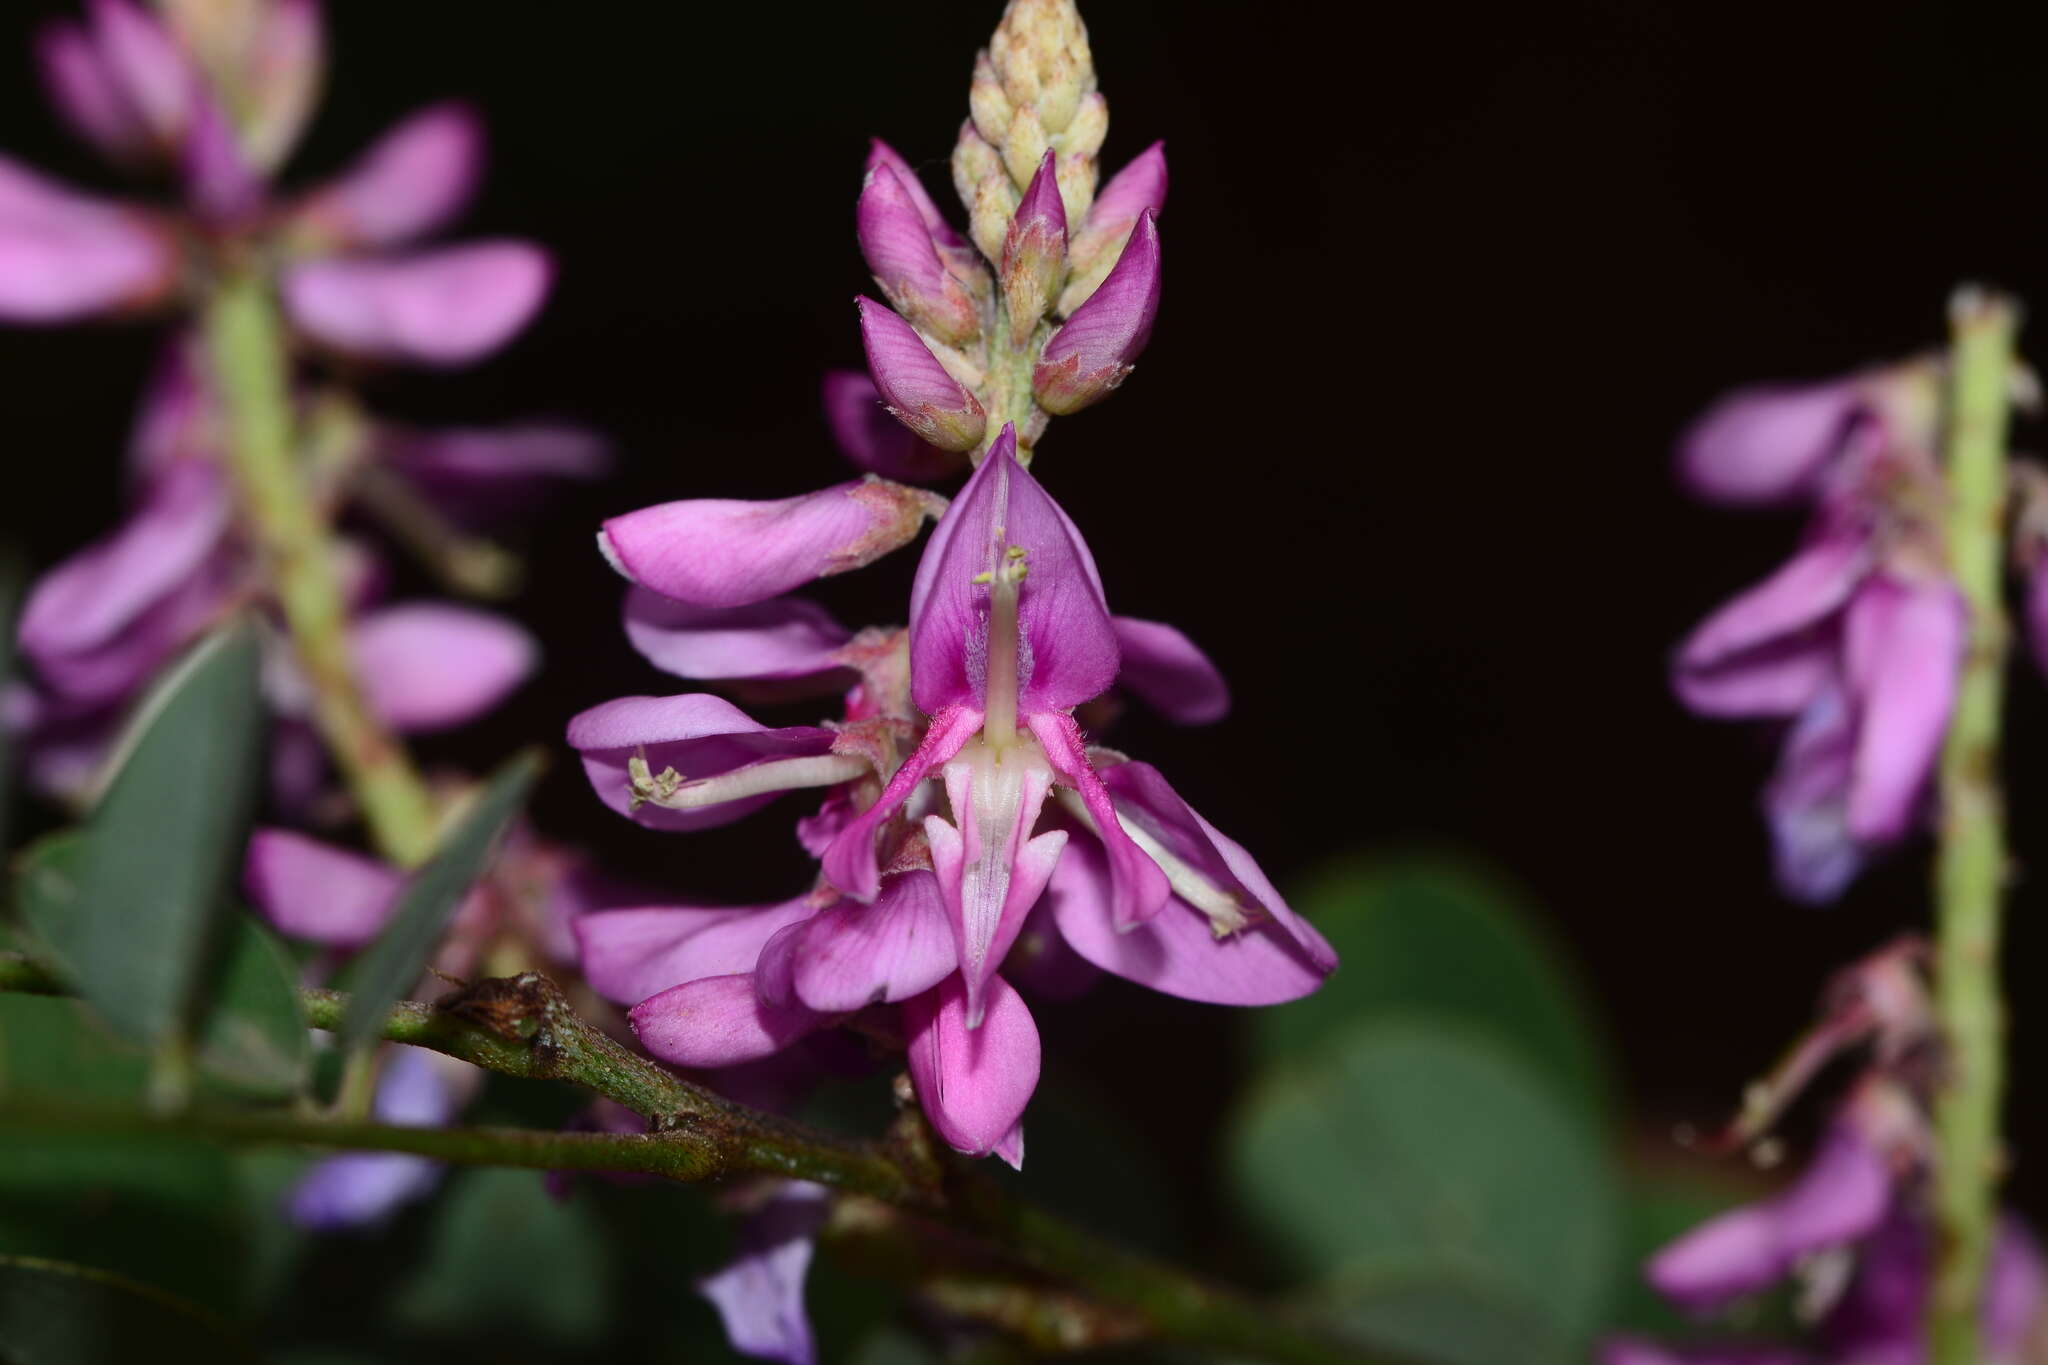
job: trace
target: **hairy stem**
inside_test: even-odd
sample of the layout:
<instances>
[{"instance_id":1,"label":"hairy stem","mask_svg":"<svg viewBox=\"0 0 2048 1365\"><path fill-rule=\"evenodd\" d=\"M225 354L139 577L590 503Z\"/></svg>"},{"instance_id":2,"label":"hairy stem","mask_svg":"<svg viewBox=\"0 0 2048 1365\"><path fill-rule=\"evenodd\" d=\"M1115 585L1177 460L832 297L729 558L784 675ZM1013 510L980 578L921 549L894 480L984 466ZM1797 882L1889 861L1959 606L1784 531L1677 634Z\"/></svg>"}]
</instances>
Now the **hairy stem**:
<instances>
[{"instance_id":1,"label":"hairy stem","mask_svg":"<svg viewBox=\"0 0 2048 1365\"><path fill-rule=\"evenodd\" d=\"M1979 1365L1978 1320L1994 1227L2001 1159L1998 1124L2003 1085L2003 1015L1999 976L2000 914L2008 862L1997 768L2008 629L2001 602L2008 398L2018 318L2011 300L1965 288L1953 298L1946 460L1950 491L1947 536L1950 572L1969 605L1969 642L1940 768L1941 828L1936 873L1935 1005L1945 1043L1946 1071L1935 1105L1937 1254L1929 1317L1930 1359L1937 1365Z\"/></svg>"},{"instance_id":2,"label":"hairy stem","mask_svg":"<svg viewBox=\"0 0 2048 1365\"><path fill-rule=\"evenodd\" d=\"M231 469L239 494L245 528L263 557L270 586L285 618L299 664L312 691L315 721L346 780L381 852L400 865L416 865L431 851L436 826L432 801L403 747L370 712L357 682L348 646L346 608L336 576L333 538L314 501L310 480L298 457L285 339L269 281L256 269L235 269L221 275L207 303L203 321L207 352L226 421Z\"/></svg>"},{"instance_id":3,"label":"hairy stem","mask_svg":"<svg viewBox=\"0 0 2048 1365\"><path fill-rule=\"evenodd\" d=\"M1290 1365L1397 1365L1393 1358L1329 1335L1173 1266L1130 1252L1012 1196L965 1163L940 1158L913 1107L881 1142L845 1138L736 1105L633 1053L576 1014L551 980L532 973L477 983L436 1004L400 1002L380 1030L385 1040L428 1048L504 1075L568 1082L648 1117L653 1132L628 1135L551 1132L498 1128L409 1128L271 1112L190 1110L173 1116L110 1108L7 1107L0 1115L7 1128L55 1133L151 1132L240 1144L287 1144L414 1153L449 1163L643 1174L690 1182L753 1174L812 1180L857 1197L834 1218L833 1233L864 1265L895 1257L905 1279L928 1282L933 1302L1048 1345L1081 1346L1150 1337ZM62 982L19 954L0 954L0 990L61 995ZM347 1013L347 995L309 988L300 997L309 1024L332 1030Z\"/></svg>"}]
</instances>

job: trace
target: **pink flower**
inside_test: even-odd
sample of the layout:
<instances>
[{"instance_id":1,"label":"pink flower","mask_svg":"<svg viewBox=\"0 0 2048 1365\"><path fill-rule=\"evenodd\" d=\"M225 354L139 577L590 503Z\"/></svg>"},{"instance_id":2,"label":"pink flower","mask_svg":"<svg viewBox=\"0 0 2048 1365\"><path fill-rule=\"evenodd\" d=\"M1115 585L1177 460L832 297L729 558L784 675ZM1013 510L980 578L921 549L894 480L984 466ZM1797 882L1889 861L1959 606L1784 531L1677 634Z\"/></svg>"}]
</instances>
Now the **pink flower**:
<instances>
[{"instance_id":1,"label":"pink flower","mask_svg":"<svg viewBox=\"0 0 2048 1365\"><path fill-rule=\"evenodd\" d=\"M824 805L799 827L824 876L809 896L754 908L649 907L593 915L577 925L586 975L600 991L629 1005L642 1045L677 1066L714 1067L758 1061L821 1029L893 1007L923 1104L936 1129L959 1150L1021 1159L1021 1117L1037 1078L1040 1043L1028 1007L999 973L1033 915L1087 963L1186 998L1236 1004L1274 1003L1311 992L1336 962L1326 942L1292 912L1247 853L1186 806L1152 767L1088 748L1070 712L1119 680L1184 722L1214 720L1228 704L1222 678L1186 637L1167 625L1112 617L1089 551L1070 520L1018 461L1007 429L942 518L919 562L906 632L846 632L815 606L790 597L762 600L735 575L769 574L768 586L833 570L817 551L844 534L794 536L786 523L796 516L838 526L840 489L780 504L680 504L641 524L642 512L607 524L611 552L644 582L696 599L674 601L643 585L628 596L628 635L654 663L691 676L837 686L858 677L838 727L763 727L723 700L700 694L614 701L575 718L569 734L601 799L645 824L695 829L737 818L794 789L822 789Z\"/></svg>"},{"instance_id":2,"label":"pink flower","mask_svg":"<svg viewBox=\"0 0 2048 1365\"><path fill-rule=\"evenodd\" d=\"M1679 647L1673 685L1686 706L1703 715L1791 722L1781 764L1765 795L1781 886L1799 899L1826 902L1841 892L1872 851L1903 839L1923 819L1924 795L1946 730L1967 632L1964 600L1946 578L1939 533L1925 512L1942 498L1940 481L1916 407L1921 376L1909 370L1885 387L1867 379L1794 392L1760 391L1737 396L1712 410L1680 447L1688 480L1727 500L1761 501L1805 492L1819 503L1804 545L1782 568L1714 613Z\"/></svg>"}]
</instances>

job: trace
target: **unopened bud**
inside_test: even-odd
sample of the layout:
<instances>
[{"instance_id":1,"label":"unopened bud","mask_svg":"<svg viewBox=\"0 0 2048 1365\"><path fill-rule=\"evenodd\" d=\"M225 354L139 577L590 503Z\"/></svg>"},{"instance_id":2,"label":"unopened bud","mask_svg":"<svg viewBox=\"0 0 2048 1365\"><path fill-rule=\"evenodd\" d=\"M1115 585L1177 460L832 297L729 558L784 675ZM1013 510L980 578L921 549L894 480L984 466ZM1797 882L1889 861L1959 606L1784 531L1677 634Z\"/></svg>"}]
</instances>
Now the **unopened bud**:
<instances>
[{"instance_id":1,"label":"unopened bud","mask_svg":"<svg viewBox=\"0 0 2048 1365\"><path fill-rule=\"evenodd\" d=\"M1138 217L1148 210L1156 214L1163 210L1168 184L1167 164L1162 143L1156 143L1125 166L1102 190L1081 226L1070 235L1069 248L1070 279L1056 309L1061 316L1069 316L1091 297L1120 255L1123 245Z\"/></svg>"},{"instance_id":2,"label":"unopened bud","mask_svg":"<svg viewBox=\"0 0 2048 1365\"><path fill-rule=\"evenodd\" d=\"M971 121L984 139L991 144L1002 142L1014 111L987 50L977 54L969 98Z\"/></svg>"},{"instance_id":3,"label":"unopened bud","mask_svg":"<svg viewBox=\"0 0 2048 1365\"><path fill-rule=\"evenodd\" d=\"M985 177L975 186L970 204L971 232L977 247L992 261L1001 261L1009 225L1019 204L1019 196L1005 172L999 169L996 173Z\"/></svg>"},{"instance_id":4,"label":"unopened bud","mask_svg":"<svg viewBox=\"0 0 2048 1365\"><path fill-rule=\"evenodd\" d=\"M1011 0L990 44L990 52L1012 105L1035 105L1048 131L1062 132L1081 98L1095 89L1095 73L1085 27L1073 0Z\"/></svg>"},{"instance_id":5,"label":"unopened bud","mask_svg":"<svg viewBox=\"0 0 2048 1365\"><path fill-rule=\"evenodd\" d=\"M1066 273L1066 218L1057 183L1054 154L1048 151L1009 225L1001 261L1001 280L1009 316L1012 344L1021 348L1059 293Z\"/></svg>"},{"instance_id":6,"label":"unopened bud","mask_svg":"<svg viewBox=\"0 0 2048 1365\"><path fill-rule=\"evenodd\" d=\"M1005 165L1014 184L1021 186L1028 184L1050 144L1049 137L1035 108L1027 105L1017 109L1000 145Z\"/></svg>"},{"instance_id":7,"label":"unopened bud","mask_svg":"<svg viewBox=\"0 0 2048 1365\"><path fill-rule=\"evenodd\" d=\"M947 269L916 199L888 164L876 164L869 172L857 209L858 236L865 260L891 303L920 327L952 345L970 345L980 333L980 315L969 292Z\"/></svg>"},{"instance_id":8,"label":"unopened bud","mask_svg":"<svg viewBox=\"0 0 2048 1365\"><path fill-rule=\"evenodd\" d=\"M875 300L857 299L864 349L877 390L891 414L926 441L947 451L964 451L978 447L986 428L986 414L980 403L946 367L905 320Z\"/></svg>"},{"instance_id":9,"label":"unopened bud","mask_svg":"<svg viewBox=\"0 0 2048 1365\"><path fill-rule=\"evenodd\" d=\"M1159 304L1161 281L1161 253L1154 215L1148 210L1140 219L1113 268L1096 291L1046 343L1033 374L1033 390L1041 406L1055 415L1067 415L1102 399L1124 381L1148 341Z\"/></svg>"}]
</instances>

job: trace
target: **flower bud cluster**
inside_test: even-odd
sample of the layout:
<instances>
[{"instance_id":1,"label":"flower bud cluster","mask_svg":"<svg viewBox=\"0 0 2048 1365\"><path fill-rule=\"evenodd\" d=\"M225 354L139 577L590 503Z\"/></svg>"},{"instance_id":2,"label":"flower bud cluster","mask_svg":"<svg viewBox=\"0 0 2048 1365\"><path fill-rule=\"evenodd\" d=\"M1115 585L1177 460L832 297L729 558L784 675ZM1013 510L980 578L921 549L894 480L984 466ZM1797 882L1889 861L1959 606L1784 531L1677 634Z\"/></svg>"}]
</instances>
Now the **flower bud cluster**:
<instances>
[{"instance_id":1,"label":"flower bud cluster","mask_svg":"<svg viewBox=\"0 0 2048 1365\"><path fill-rule=\"evenodd\" d=\"M949 224L904 158L878 141L870 154L856 216L861 249L889 307L860 300L862 333L876 390L885 407L928 446L977 459L1006 423L1014 426L1026 462L1050 417L1076 412L1105 397L1125 380L1148 341L1161 294L1157 218L1167 191L1164 149L1154 144L1096 193L1108 108L1098 89L1085 27L1071 0L1012 0L988 48L977 57L967 120L953 153L953 179L970 223L965 234Z\"/></svg>"}]
</instances>

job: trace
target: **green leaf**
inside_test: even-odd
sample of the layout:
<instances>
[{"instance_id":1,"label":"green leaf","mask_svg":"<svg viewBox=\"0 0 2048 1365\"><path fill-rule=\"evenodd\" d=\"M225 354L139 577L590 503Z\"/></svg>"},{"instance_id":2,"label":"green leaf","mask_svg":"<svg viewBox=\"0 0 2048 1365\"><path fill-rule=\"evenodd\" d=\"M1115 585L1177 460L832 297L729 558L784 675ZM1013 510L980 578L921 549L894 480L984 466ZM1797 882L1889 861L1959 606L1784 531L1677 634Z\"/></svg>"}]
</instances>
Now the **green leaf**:
<instances>
[{"instance_id":1,"label":"green leaf","mask_svg":"<svg viewBox=\"0 0 2048 1365\"><path fill-rule=\"evenodd\" d=\"M1255 1043L1264 1058L1283 1062L1355 1019L1419 1011L1460 1020L1489 1035L1561 1081L1574 1097L1605 1111L1610 1088L1608 1059L1598 1032L1588 1020L1573 976L1518 896L1498 880L1463 861L1429 855L1347 859L1326 868L1292 899L1341 954L1341 967L1315 995L1280 1008L1255 1012Z\"/></svg>"},{"instance_id":2,"label":"green leaf","mask_svg":"<svg viewBox=\"0 0 2048 1365\"><path fill-rule=\"evenodd\" d=\"M198 1028L198 1061L207 1076L247 1095L285 1098L302 1091L311 1059L311 1042L300 1006L294 966L281 944L245 912L235 916L202 984L203 1019ZM26 851L19 861L18 897L45 938L71 933L67 923L79 914L79 867L89 848L82 831L71 830L49 836Z\"/></svg>"},{"instance_id":3,"label":"green leaf","mask_svg":"<svg viewBox=\"0 0 2048 1365\"><path fill-rule=\"evenodd\" d=\"M1346 1301L1329 1316L1338 1329L1364 1343L1444 1365L1580 1365L1588 1358L1582 1348L1575 1351L1558 1324L1541 1311L1442 1276L1405 1283L1393 1279L1367 1288L1355 1287Z\"/></svg>"},{"instance_id":4,"label":"green leaf","mask_svg":"<svg viewBox=\"0 0 2048 1365\"><path fill-rule=\"evenodd\" d=\"M87 1261L227 1312L239 1311L246 1291L251 1218L229 1154L214 1145L154 1135L56 1136L6 1129L6 1112L12 1107L138 1107L148 1078L148 1054L112 1035L103 1021L75 1000L0 994L0 1163L0 1253Z\"/></svg>"},{"instance_id":5,"label":"green leaf","mask_svg":"<svg viewBox=\"0 0 2048 1365\"><path fill-rule=\"evenodd\" d=\"M245 912L234 919L228 944L210 990L210 1007L199 1035L199 1064L207 1073L255 1096L286 1099L303 1091L311 1061L311 1040L300 1003L291 960L282 945Z\"/></svg>"},{"instance_id":6,"label":"green leaf","mask_svg":"<svg viewBox=\"0 0 2048 1365\"><path fill-rule=\"evenodd\" d=\"M1605 1151L1592 1126L1520 1057L1479 1033L1425 1018L1383 1017L1350 1025L1256 1085L1234 1120L1231 1142L1232 1177L1241 1199L1295 1266L1367 1306L1391 1284L1412 1304L1421 1287L1483 1300L1508 1317L1547 1320L1560 1341L1578 1344L1600 1323L1614 1281L1619 1212ZM1428 1316L1411 1310L1406 1331Z\"/></svg>"},{"instance_id":7,"label":"green leaf","mask_svg":"<svg viewBox=\"0 0 2048 1365\"><path fill-rule=\"evenodd\" d=\"M419 979L431 951L463 897L484 872L497 841L522 804L539 771L539 757L529 754L515 759L498 770L462 821L445 837L435 855L408 883L382 936L365 952L351 978L352 999L340 1031L341 1044L350 1051L374 1038L390 1006Z\"/></svg>"},{"instance_id":8,"label":"green leaf","mask_svg":"<svg viewBox=\"0 0 2048 1365\"><path fill-rule=\"evenodd\" d=\"M471 1169L457 1173L428 1238L428 1258L393 1306L393 1319L406 1329L447 1334L459 1340L514 1340L534 1335L550 1340L582 1341L605 1328L610 1306L608 1249L585 1203L553 1201L539 1172L507 1169Z\"/></svg>"},{"instance_id":9,"label":"green leaf","mask_svg":"<svg viewBox=\"0 0 2048 1365\"><path fill-rule=\"evenodd\" d=\"M101 1365L116 1361L180 1361L257 1360L254 1351L233 1336L224 1322L168 1294L107 1272L58 1261L24 1257L0 1257L0 1355L13 1365Z\"/></svg>"},{"instance_id":10,"label":"green leaf","mask_svg":"<svg viewBox=\"0 0 2048 1365\"><path fill-rule=\"evenodd\" d=\"M244 624L219 633L192 651L146 700L124 743L125 756L64 871L73 892L69 913L39 915L52 901L31 894L25 902L29 920L83 995L126 1037L154 1045L187 1027L239 858L258 779L258 760L265 720L257 684L258 648L252 628Z\"/></svg>"}]
</instances>

